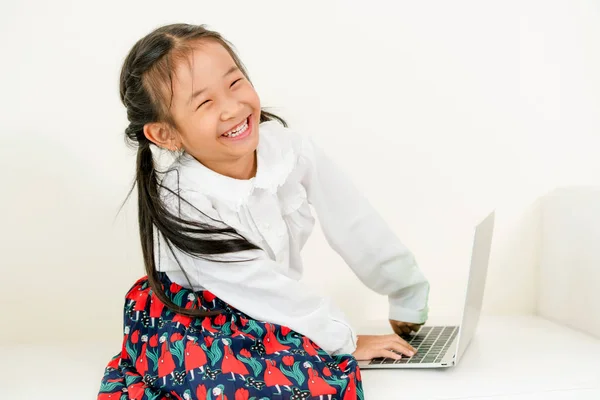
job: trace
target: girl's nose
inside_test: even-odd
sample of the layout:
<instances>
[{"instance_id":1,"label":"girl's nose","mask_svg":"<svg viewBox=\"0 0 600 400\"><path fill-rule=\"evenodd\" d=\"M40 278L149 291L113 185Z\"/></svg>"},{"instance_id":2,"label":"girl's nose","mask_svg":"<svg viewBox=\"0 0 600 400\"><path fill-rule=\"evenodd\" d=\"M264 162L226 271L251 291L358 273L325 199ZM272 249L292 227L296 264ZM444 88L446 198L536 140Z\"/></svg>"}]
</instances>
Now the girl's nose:
<instances>
[{"instance_id":1,"label":"girl's nose","mask_svg":"<svg viewBox=\"0 0 600 400\"><path fill-rule=\"evenodd\" d=\"M221 120L224 121L240 116L240 112L243 106L240 102L234 99L231 99L224 102L221 114Z\"/></svg>"}]
</instances>

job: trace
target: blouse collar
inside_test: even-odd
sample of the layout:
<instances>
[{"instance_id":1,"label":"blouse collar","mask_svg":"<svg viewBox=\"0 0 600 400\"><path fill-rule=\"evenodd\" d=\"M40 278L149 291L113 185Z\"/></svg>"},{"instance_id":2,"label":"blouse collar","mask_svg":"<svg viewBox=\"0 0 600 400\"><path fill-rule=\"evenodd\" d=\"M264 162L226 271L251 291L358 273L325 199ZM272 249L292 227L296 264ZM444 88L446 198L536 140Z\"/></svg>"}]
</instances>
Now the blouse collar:
<instances>
[{"instance_id":1,"label":"blouse collar","mask_svg":"<svg viewBox=\"0 0 600 400\"><path fill-rule=\"evenodd\" d=\"M260 124L259 133L259 140L257 148L257 171L255 176L247 180L232 178L218 173L205 166L188 153L184 153L174 162L179 166L180 176L180 188L204 194L228 205L237 212L241 206L246 204L254 189L263 189L273 193L284 183L296 164L296 157L288 134L277 121L268 121Z\"/></svg>"}]
</instances>

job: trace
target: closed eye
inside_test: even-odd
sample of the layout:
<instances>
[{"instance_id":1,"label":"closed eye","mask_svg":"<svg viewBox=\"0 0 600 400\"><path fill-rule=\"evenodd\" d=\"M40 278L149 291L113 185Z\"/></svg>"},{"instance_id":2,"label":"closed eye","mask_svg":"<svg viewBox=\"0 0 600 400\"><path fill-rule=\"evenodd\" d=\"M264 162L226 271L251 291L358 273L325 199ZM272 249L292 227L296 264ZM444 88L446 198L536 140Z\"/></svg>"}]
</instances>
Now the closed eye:
<instances>
[{"instance_id":1,"label":"closed eye","mask_svg":"<svg viewBox=\"0 0 600 400\"><path fill-rule=\"evenodd\" d=\"M236 80L229 86L232 87L237 83L240 82L243 78L240 78Z\"/></svg>"},{"instance_id":2,"label":"closed eye","mask_svg":"<svg viewBox=\"0 0 600 400\"><path fill-rule=\"evenodd\" d=\"M198 109L212 100L209 100L211 99L207 100L203 102L199 105L197 109Z\"/></svg>"}]
</instances>

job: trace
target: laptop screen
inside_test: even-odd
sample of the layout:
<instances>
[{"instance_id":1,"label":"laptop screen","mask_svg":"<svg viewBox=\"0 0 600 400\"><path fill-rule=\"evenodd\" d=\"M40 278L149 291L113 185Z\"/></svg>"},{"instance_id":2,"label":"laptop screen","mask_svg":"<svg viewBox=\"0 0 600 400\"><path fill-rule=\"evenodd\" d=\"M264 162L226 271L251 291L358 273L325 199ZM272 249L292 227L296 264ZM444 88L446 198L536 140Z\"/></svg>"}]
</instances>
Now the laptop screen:
<instances>
[{"instance_id":1,"label":"laptop screen","mask_svg":"<svg viewBox=\"0 0 600 400\"><path fill-rule=\"evenodd\" d=\"M476 227L468 281L466 295L465 306L460 330L457 357L457 362L468 346L475 332L480 315L491 249L495 218L495 212L492 212Z\"/></svg>"}]
</instances>

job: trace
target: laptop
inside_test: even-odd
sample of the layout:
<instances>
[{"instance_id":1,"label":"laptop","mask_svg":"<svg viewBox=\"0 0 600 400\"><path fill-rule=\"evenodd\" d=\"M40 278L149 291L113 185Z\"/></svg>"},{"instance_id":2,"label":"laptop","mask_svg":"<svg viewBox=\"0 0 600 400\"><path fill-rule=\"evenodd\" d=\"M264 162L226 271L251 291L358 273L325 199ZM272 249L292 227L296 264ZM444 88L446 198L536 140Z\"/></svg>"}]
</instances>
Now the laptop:
<instances>
[{"instance_id":1,"label":"laptop","mask_svg":"<svg viewBox=\"0 0 600 400\"><path fill-rule=\"evenodd\" d=\"M418 351L413 357L405 356L399 360L388 358L377 358L366 361L357 361L360 369L419 368L444 368L456 365L471 341L477 326L481 309L493 234L495 217L495 212L492 212L476 227L464 307L460 326L422 326L419 332L401 336Z\"/></svg>"}]
</instances>

